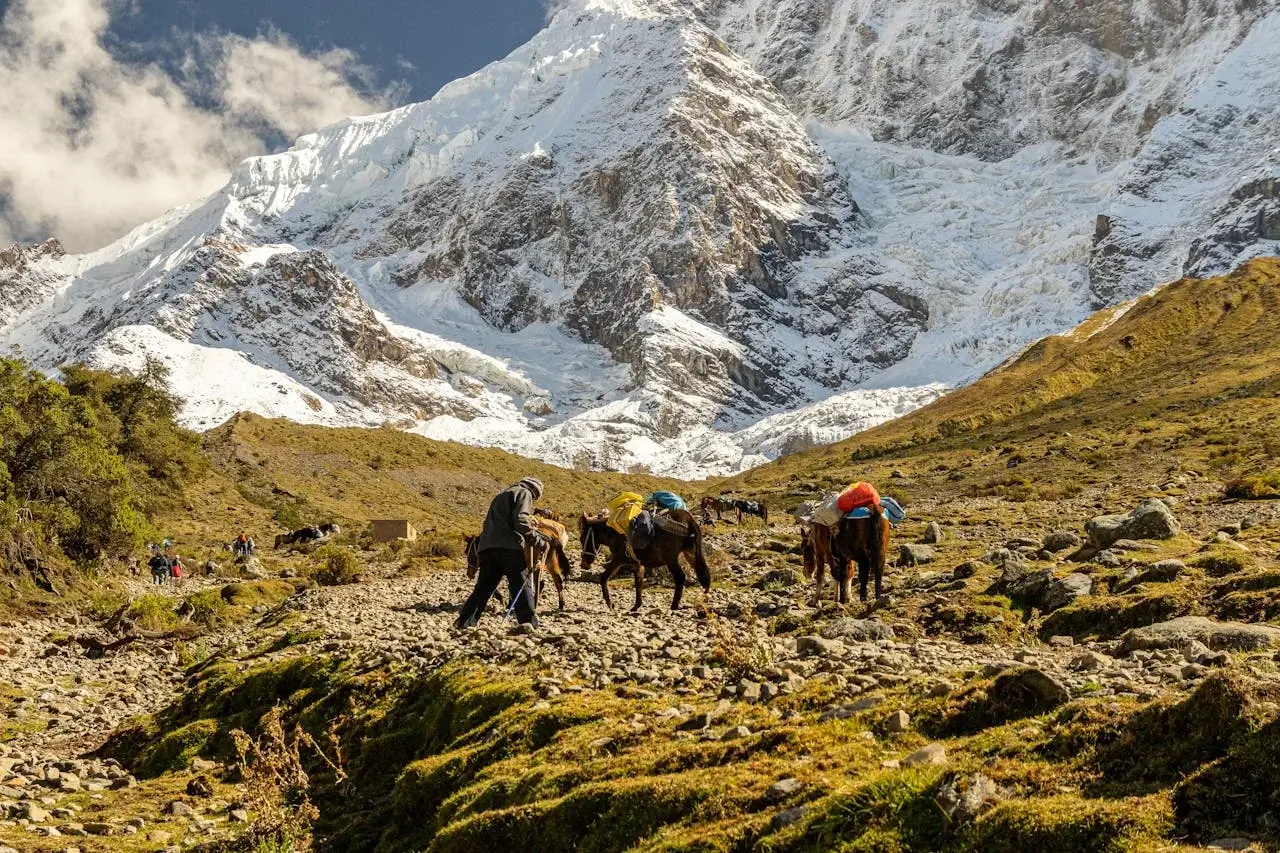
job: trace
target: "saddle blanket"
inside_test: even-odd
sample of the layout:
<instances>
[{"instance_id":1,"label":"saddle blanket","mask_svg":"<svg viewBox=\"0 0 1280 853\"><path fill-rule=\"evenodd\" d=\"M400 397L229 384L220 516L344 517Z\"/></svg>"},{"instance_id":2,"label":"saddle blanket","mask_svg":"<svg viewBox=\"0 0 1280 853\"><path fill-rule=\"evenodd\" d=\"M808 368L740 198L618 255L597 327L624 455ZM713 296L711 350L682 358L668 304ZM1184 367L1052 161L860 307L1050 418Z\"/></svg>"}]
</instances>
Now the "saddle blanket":
<instances>
[{"instance_id":1,"label":"saddle blanket","mask_svg":"<svg viewBox=\"0 0 1280 853\"><path fill-rule=\"evenodd\" d=\"M906 511L896 500L887 496L880 499L880 504L886 517L890 522L891 526L896 526L902 523L906 518ZM847 512L844 517L853 519L868 518L872 515L869 507L860 507Z\"/></svg>"}]
</instances>

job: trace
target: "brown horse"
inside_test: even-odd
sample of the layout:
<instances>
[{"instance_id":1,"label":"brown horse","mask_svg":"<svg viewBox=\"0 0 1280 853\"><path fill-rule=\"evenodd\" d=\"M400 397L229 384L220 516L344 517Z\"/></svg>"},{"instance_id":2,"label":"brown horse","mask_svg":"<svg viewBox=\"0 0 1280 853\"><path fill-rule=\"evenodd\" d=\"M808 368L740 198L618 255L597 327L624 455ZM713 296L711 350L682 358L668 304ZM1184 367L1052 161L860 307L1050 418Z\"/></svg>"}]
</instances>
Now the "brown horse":
<instances>
[{"instance_id":1,"label":"brown horse","mask_svg":"<svg viewBox=\"0 0 1280 853\"><path fill-rule=\"evenodd\" d=\"M680 563L681 554L690 565L704 591L709 590L711 582L710 568L705 558L700 527L691 513L679 509L669 511L665 518L672 530L657 526L650 545L635 552L628 546L628 538L608 525L608 514L592 517L583 514L579 520L580 541L583 571L587 570L603 548L609 548L610 557L601 573L601 588L606 605L612 610L608 581L624 566L630 565L635 567L635 601L632 612L641 608L644 569L667 566L675 585L671 609L679 609L686 580L686 574ZM683 528L684 533L675 532L675 528Z\"/></svg>"},{"instance_id":2,"label":"brown horse","mask_svg":"<svg viewBox=\"0 0 1280 853\"><path fill-rule=\"evenodd\" d=\"M861 601L867 601L870 576L874 573L876 598L882 596L882 578L890 541L890 524L879 507L874 507L870 517L861 519L843 518L835 531L825 525L814 523L804 534L802 542L802 558L806 577L815 577L814 607L820 604L826 568L830 567L832 577L838 584L837 601L844 605L851 597L850 585L853 562L858 564L859 596Z\"/></svg>"},{"instance_id":3,"label":"brown horse","mask_svg":"<svg viewBox=\"0 0 1280 853\"><path fill-rule=\"evenodd\" d=\"M543 590L545 572L550 575L557 592L559 611L566 610L564 594L564 582L571 572L571 564L566 551L569 539L567 528L558 522L538 517L534 523L550 543L549 547L539 545L526 549L526 563L532 567L531 576L535 612ZM464 536L468 579L474 579L479 569L479 560L476 536Z\"/></svg>"}]
</instances>

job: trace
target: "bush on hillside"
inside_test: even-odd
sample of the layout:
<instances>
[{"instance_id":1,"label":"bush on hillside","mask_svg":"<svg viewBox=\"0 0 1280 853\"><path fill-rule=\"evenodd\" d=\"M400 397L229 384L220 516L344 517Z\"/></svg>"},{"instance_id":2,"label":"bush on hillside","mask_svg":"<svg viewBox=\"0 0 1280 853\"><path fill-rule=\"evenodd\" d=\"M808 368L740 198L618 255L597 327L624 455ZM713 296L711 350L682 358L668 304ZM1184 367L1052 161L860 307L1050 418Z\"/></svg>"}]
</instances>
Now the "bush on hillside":
<instances>
[{"instance_id":1,"label":"bush on hillside","mask_svg":"<svg viewBox=\"0 0 1280 853\"><path fill-rule=\"evenodd\" d=\"M14 359L0 359L0 470L0 538L11 541L20 536L39 539L41 551L48 552L57 547L73 560L87 562L106 555L125 553L141 544L146 526L141 505L126 462L99 431L93 408L62 386Z\"/></svg>"},{"instance_id":2,"label":"bush on hillside","mask_svg":"<svg viewBox=\"0 0 1280 853\"><path fill-rule=\"evenodd\" d=\"M350 549L334 545L326 545L316 550L313 556L314 561L307 571L308 577L323 585L329 586L355 583L359 578L361 570L360 562Z\"/></svg>"},{"instance_id":3,"label":"bush on hillside","mask_svg":"<svg viewBox=\"0 0 1280 853\"><path fill-rule=\"evenodd\" d=\"M1260 475L1246 476L1240 477L1228 483L1224 489L1226 497L1239 499L1252 500L1280 498L1280 470Z\"/></svg>"},{"instance_id":4,"label":"bush on hillside","mask_svg":"<svg viewBox=\"0 0 1280 853\"><path fill-rule=\"evenodd\" d=\"M462 546L460 542L454 539L436 535L429 535L416 540L410 548L410 554L415 557L430 558L456 558L462 556Z\"/></svg>"},{"instance_id":5,"label":"bush on hillside","mask_svg":"<svg viewBox=\"0 0 1280 853\"><path fill-rule=\"evenodd\" d=\"M157 495L168 489L179 489L206 464L201 452L199 436L179 426L176 419L181 410L181 400L168 390L168 370L159 362L148 358L138 375L112 373L74 364L62 368L64 382L69 393L88 404L92 410L100 433L129 464L140 484L146 480L153 481Z\"/></svg>"},{"instance_id":6,"label":"bush on hillside","mask_svg":"<svg viewBox=\"0 0 1280 853\"><path fill-rule=\"evenodd\" d=\"M16 358L0 359L0 570L40 575L49 591L48 568L72 562L85 565L135 552L150 533L146 512L154 497L174 493L204 465L198 438L175 423L180 402L166 390L164 369L152 362L137 376L111 374L75 364L64 369L65 384L50 379Z\"/></svg>"}]
</instances>

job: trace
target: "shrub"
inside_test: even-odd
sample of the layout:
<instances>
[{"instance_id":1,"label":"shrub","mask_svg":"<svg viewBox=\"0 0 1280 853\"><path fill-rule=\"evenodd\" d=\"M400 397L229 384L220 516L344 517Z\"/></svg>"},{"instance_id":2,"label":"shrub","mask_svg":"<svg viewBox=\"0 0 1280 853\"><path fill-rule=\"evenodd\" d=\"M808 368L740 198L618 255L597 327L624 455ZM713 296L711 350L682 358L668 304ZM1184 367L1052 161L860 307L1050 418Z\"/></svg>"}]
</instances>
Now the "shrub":
<instances>
[{"instance_id":1,"label":"shrub","mask_svg":"<svg viewBox=\"0 0 1280 853\"><path fill-rule=\"evenodd\" d=\"M222 597L219 590L210 589L195 593L185 599L192 608L191 621L214 629L218 628L226 624L230 619L230 606Z\"/></svg>"},{"instance_id":2,"label":"shrub","mask_svg":"<svg viewBox=\"0 0 1280 853\"><path fill-rule=\"evenodd\" d=\"M320 584L329 586L354 583L359 580L361 568L360 562L350 549L334 545L326 545L316 550L313 556L314 561L308 571L308 575Z\"/></svg>"},{"instance_id":3,"label":"shrub","mask_svg":"<svg viewBox=\"0 0 1280 853\"><path fill-rule=\"evenodd\" d=\"M1238 573L1250 567L1252 560L1249 554L1236 551L1212 551L1191 561L1190 565L1203 571L1210 577L1219 578Z\"/></svg>"},{"instance_id":4,"label":"shrub","mask_svg":"<svg viewBox=\"0 0 1280 853\"><path fill-rule=\"evenodd\" d=\"M151 631L159 631L171 629L178 623L178 617L172 606L172 599L163 595L149 594L135 599L130 603L125 615L141 629Z\"/></svg>"},{"instance_id":5,"label":"shrub","mask_svg":"<svg viewBox=\"0 0 1280 853\"><path fill-rule=\"evenodd\" d=\"M1231 498L1251 500L1280 498L1280 471L1274 471L1260 475L1243 476L1229 482L1224 489L1225 496Z\"/></svg>"},{"instance_id":6,"label":"shrub","mask_svg":"<svg viewBox=\"0 0 1280 853\"><path fill-rule=\"evenodd\" d=\"M462 550L458 542L450 538L433 535L417 539L410 548L410 554L415 557L432 558L456 558L461 556Z\"/></svg>"}]
</instances>

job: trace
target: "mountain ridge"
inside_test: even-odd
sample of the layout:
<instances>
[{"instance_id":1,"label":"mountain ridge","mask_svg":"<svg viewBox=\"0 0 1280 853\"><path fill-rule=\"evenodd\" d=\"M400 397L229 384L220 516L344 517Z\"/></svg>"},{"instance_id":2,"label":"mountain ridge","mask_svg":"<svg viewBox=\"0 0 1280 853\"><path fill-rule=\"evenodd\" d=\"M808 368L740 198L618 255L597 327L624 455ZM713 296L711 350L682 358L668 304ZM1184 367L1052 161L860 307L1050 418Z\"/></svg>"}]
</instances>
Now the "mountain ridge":
<instances>
[{"instance_id":1,"label":"mountain ridge","mask_svg":"<svg viewBox=\"0 0 1280 853\"><path fill-rule=\"evenodd\" d=\"M147 355L165 361L191 407L187 422L206 429L241 409L326 424L396 424L431 436L492 445L562 463L699 476L734 471L806 442L804 418L783 416L808 406L836 439L972 380L1030 341L1078 323L1092 308L1128 299L1190 268L1204 276L1267 250L1276 234L1275 152L1260 149L1280 105L1263 83L1280 77L1280 64L1258 49L1280 25L1280 13L1251 5L1220 12L1198 40L1189 36L1209 8L1198 2L1146 33L1142 44L1109 45L1110 33L1038 3L966 8L944 43L975 36L972 48L938 64L921 40L940 9L922 0L897 8L846 0L821 8L793 0L743 4L583 0L559 11L534 41L424 103L340 123L300 138L290 151L246 161L221 192L142 227L108 249L76 258L0 263L0 339L48 370L71 359L135 369ZM906 111L960 95L942 84L952 67L989 78L969 112L939 114L934 134L885 134L883 103L850 99L849 80L873 80L871 99L897 92ZM205 272L237 284L237 311L219 307L191 263L210 240L230 246ZM1092 77L1072 101L1037 74L1075 56ZM343 297L323 303L327 321L296 307L288 291L318 286ZM1013 110L1019 97L1033 128L1020 136L982 110ZM1069 119L1094 128L1072 150L1044 126ZM1172 14L1135 0L1107 5L1117 21ZM894 85L890 46L921 63ZM1115 105L1172 99L1146 121ZM834 92L826 109L801 97L806 83ZM1008 150L983 147L983 134L1008 138ZM769 428L786 433L763 442L750 438ZM323 275L290 279L303 266ZM1126 144L1097 142L1111 132Z\"/></svg>"}]
</instances>

